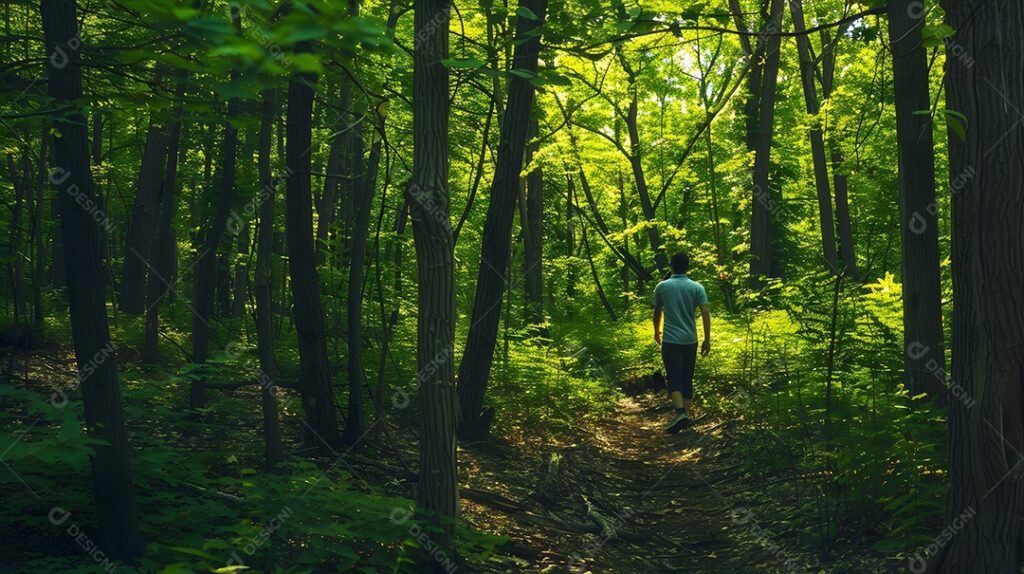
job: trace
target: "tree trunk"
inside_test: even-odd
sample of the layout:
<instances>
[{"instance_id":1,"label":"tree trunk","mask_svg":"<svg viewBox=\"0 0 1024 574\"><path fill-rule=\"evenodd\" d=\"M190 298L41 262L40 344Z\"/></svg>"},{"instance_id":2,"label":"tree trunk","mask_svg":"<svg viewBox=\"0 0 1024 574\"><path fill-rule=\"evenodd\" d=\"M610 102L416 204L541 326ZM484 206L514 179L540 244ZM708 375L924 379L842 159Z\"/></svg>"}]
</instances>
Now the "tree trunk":
<instances>
[{"instance_id":1,"label":"tree trunk","mask_svg":"<svg viewBox=\"0 0 1024 574\"><path fill-rule=\"evenodd\" d=\"M913 17L915 4L911 1L896 0L889 5L889 30L893 56L893 70L898 148L902 258L905 381L913 393L927 393L939 403L945 403L946 391L928 366L930 362L945 367L942 319L939 251L933 140L931 118L916 112L930 108L927 56L921 41L922 19Z\"/></svg>"},{"instance_id":2,"label":"tree trunk","mask_svg":"<svg viewBox=\"0 0 1024 574\"><path fill-rule=\"evenodd\" d=\"M352 237L347 296L347 324L349 399L343 439L346 444L355 445L365 436L362 391L365 374L363 366L362 321L363 281L366 244L369 233L369 225L381 155L382 142L380 133L383 129L383 119L375 114L376 121L371 133L373 142L366 167L358 173L355 186L356 196L353 208L356 213Z\"/></svg>"},{"instance_id":3,"label":"tree trunk","mask_svg":"<svg viewBox=\"0 0 1024 574\"><path fill-rule=\"evenodd\" d=\"M47 155L51 140L50 131L46 127L42 133L38 158L38 175L35 188L36 192L32 229L33 245L33 268L32 277L33 307L34 311L32 332L35 338L41 337L44 326L45 317L42 298L42 290L46 261L46 245L43 232L44 223L43 214L45 207L45 198L47 186Z\"/></svg>"},{"instance_id":4,"label":"tree trunk","mask_svg":"<svg viewBox=\"0 0 1024 574\"><path fill-rule=\"evenodd\" d=\"M173 221L177 206L176 180L181 130L181 112L177 111L177 116L168 130L166 171L160 189L159 201L160 205L158 230L154 247L154 269L150 270L147 287L145 310L146 317L144 341L142 353L142 363L153 364L156 359L159 330L159 310L161 301L168 292L174 290L175 284L172 279L173 260L176 256L174 245Z\"/></svg>"},{"instance_id":5,"label":"tree trunk","mask_svg":"<svg viewBox=\"0 0 1024 574\"><path fill-rule=\"evenodd\" d=\"M147 133L139 174L137 188L124 257L118 301L120 310L133 315L141 315L145 311L146 289L146 277L156 259L162 189L165 162L168 152L167 129L151 117Z\"/></svg>"},{"instance_id":6,"label":"tree trunk","mask_svg":"<svg viewBox=\"0 0 1024 574\"><path fill-rule=\"evenodd\" d=\"M503 293L507 282L514 211L528 134L529 116L534 100L534 87L528 79L514 75L508 81L508 100L501 126L501 136L482 242L481 257L471 323L466 346L460 367L458 392L462 416L460 435L482 439L487 434L480 417L495 347ZM516 28L517 45L512 67L531 74L536 72L540 43L540 34L534 31L542 27L547 0L527 0L522 6L533 11L538 16L536 20L518 17Z\"/></svg>"},{"instance_id":7,"label":"tree trunk","mask_svg":"<svg viewBox=\"0 0 1024 574\"><path fill-rule=\"evenodd\" d=\"M348 118L352 103L352 89L351 82L347 77L343 77L340 98L340 116L333 126L336 133L331 141L324 181L324 187L318 209L318 219L315 248L318 265L326 259L325 254L329 252L330 229L338 208L340 194L344 200L350 198L353 183L348 169L350 165L348 159L351 154L352 126ZM341 237L345 239L348 230L342 228Z\"/></svg>"},{"instance_id":8,"label":"tree trunk","mask_svg":"<svg viewBox=\"0 0 1024 574\"><path fill-rule=\"evenodd\" d=\"M306 418L305 447L313 447L321 454L331 454L340 444L331 370L327 355L323 310L313 244L312 201L310 182L311 150L311 122L316 74L293 74L289 81L288 88L286 161L289 174L286 187L286 224L287 248L294 306L294 320L299 346L302 397Z\"/></svg>"},{"instance_id":9,"label":"tree trunk","mask_svg":"<svg viewBox=\"0 0 1024 574\"><path fill-rule=\"evenodd\" d=\"M654 223L656 219L656 213L650 195L642 163L642 147L639 134L638 119L638 104L639 96L636 75L619 48L618 57L629 80L630 101L625 121L630 142L630 146L628 158L631 166L643 216L648 223L647 232L651 247L659 270L664 271L668 269L668 257L664 249L658 228Z\"/></svg>"},{"instance_id":10,"label":"tree trunk","mask_svg":"<svg viewBox=\"0 0 1024 574\"><path fill-rule=\"evenodd\" d=\"M846 274L853 277L858 277L856 254L850 212L848 190L848 177L842 173L844 158L839 143L830 140L830 150L834 192L836 223L839 241L839 256ZM841 27L837 39L833 42L827 30L821 30L822 45L826 46L821 57L822 61L822 91L824 100L828 100L832 97L834 82L836 58L835 51L846 27Z\"/></svg>"},{"instance_id":11,"label":"tree trunk","mask_svg":"<svg viewBox=\"0 0 1024 574\"><path fill-rule=\"evenodd\" d=\"M455 435L458 419L454 377L454 330L456 317L453 245L448 178L449 73L442 62L449 54L450 5L448 0L415 0L414 8L413 135L414 154L411 181L406 191L412 222L418 274L417 376L419 405L419 473L417 503L425 518L438 528L437 544L450 549L459 512ZM423 570L441 572L440 564L424 554Z\"/></svg>"},{"instance_id":12,"label":"tree trunk","mask_svg":"<svg viewBox=\"0 0 1024 574\"><path fill-rule=\"evenodd\" d=\"M128 438L122 408L115 361L109 333L105 302L103 269L100 253L98 225L90 211L82 208L84 204L96 205L89 163L85 117L77 107L82 100L82 83L79 51L70 47L79 45L75 0L42 0L41 11L47 54L60 50L68 56L67 66L48 66L48 92L62 116L53 123L60 135L54 138L54 169L50 179L60 192L61 222L65 238L69 306L73 337L87 428L93 438L104 442L92 446L95 453L91 460L97 520L97 544L108 556L120 560L131 560L141 552L141 545L135 503Z\"/></svg>"},{"instance_id":13,"label":"tree trunk","mask_svg":"<svg viewBox=\"0 0 1024 574\"><path fill-rule=\"evenodd\" d=\"M545 320L543 304L543 215L544 203L543 172L539 164L526 175L526 216L524 242L524 272L528 319L533 324L542 324ZM526 162L527 166L533 162L538 146L534 144L528 148ZM538 132L537 120L535 119L531 130L535 138Z\"/></svg>"},{"instance_id":14,"label":"tree trunk","mask_svg":"<svg viewBox=\"0 0 1024 574\"><path fill-rule=\"evenodd\" d=\"M745 142L748 151L753 152L757 146L757 142L759 119L759 105L763 81L764 53L767 48L768 37L764 35L758 35L756 44L752 46L747 36L739 36L744 55L751 59L751 69L746 79L747 85L747 92L744 104L745 134ZM729 0L730 10L738 30L747 30L742 8L739 0ZM765 25L764 29L770 32L770 15L764 12L762 7L762 19ZM762 6L766 3L760 2Z\"/></svg>"},{"instance_id":15,"label":"tree trunk","mask_svg":"<svg viewBox=\"0 0 1024 574\"><path fill-rule=\"evenodd\" d=\"M193 336L193 346L192 361L197 364L205 363L209 355L210 320L213 312L214 301L219 275L219 259L217 252L225 231L233 201L238 133L236 128L229 123L225 123L223 150L224 155L218 185L217 212L201 244L194 277L192 330ZM201 408L205 406L205 389L202 381L194 381L191 385L189 404L191 408ZM228 105L228 117L236 116L238 101L232 99Z\"/></svg>"},{"instance_id":16,"label":"tree trunk","mask_svg":"<svg viewBox=\"0 0 1024 574\"><path fill-rule=\"evenodd\" d=\"M810 141L812 153L814 176L818 202L823 256L826 268L834 273L841 272L838 260L831 192L822 126L819 119L820 104L818 100L815 78L817 65L811 54L809 39L807 35L802 4L802 0L789 0L791 14L794 24L794 32L799 34L796 39L800 62L800 72L807 114L811 116Z\"/></svg>"},{"instance_id":17,"label":"tree trunk","mask_svg":"<svg viewBox=\"0 0 1024 574\"><path fill-rule=\"evenodd\" d=\"M12 298L14 319L14 340L18 343L24 345L28 342L24 329L26 325L25 316L26 306L23 286L24 282L24 261L21 240L23 228L22 216L24 211L23 207L30 195L31 183L27 150L21 150L23 159L20 170L16 165L12 154L7 155L7 166L15 194L14 203L11 207L12 218L9 232L9 262L6 266L9 275Z\"/></svg>"},{"instance_id":18,"label":"tree trunk","mask_svg":"<svg viewBox=\"0 0 1024 574\"><path fill-rule=\"evenodd\" d=\"M967 2L947 0L943 2L947 22L956 32L946 43L946 88L948 109L964 115L960 127L948 130L952 211L953 334L952 343L952 376L946 383L950 390L949 427L950 491L947 500L947 528L954 533L936 555L916 556L931 572L961 574L977 572L1015 574L1021 564L1021 521L1024 516L1024 483L1021 479L1022 425L1022 388L1024 381L1024 292L1020 289L1024 268L1024 170L1020 161L1024 138L1020 109L1024 109L1024 9L1019 2ZM898 2L890 6L891 17L910 2ZM932 357L941 366L942 354ZM959 128L966 128L965 138L958 134ZM918 149L932 151L919 143Z\"/></svg>"},{"instance_id":19,"label":"tree trunk","mask_svg":"<svg viewBox=\"0 0 1024 574\"><path fill-rule=\"evenodd\" d=\"M764 29L773 33L766 39L766 53L760 99L753 176L753 198L752 205L750 277L752 285L759 286L763 277L775 275L773 228L777 226L773 219L777 214L778 198L771 192L769 184L770 160L773 131L774 109L780 57L780 36L774 35L782 30L783 0L771 0L770 20Z\"/></svg>"},{"instance_id":20,"label":"tree trunk","mask_svg":"<svg viewBox=\"0 0 1024 574\"><path fill-rule=\"evenodd\" d=\"M279 181L272 176L271 163L272 119L277 113L276 92L269 89L262 92L261 120L257 163L260 188L260 193L257 199L259 207L254 289L255 307L255 328L257 336L257 350L261 373L261 405L263 424L265 466L273 469L284 457L279 419L275 381L278 371L274 352L272 286L272 266L274 235L275 189Z\"/></svg>"}]
</instances>

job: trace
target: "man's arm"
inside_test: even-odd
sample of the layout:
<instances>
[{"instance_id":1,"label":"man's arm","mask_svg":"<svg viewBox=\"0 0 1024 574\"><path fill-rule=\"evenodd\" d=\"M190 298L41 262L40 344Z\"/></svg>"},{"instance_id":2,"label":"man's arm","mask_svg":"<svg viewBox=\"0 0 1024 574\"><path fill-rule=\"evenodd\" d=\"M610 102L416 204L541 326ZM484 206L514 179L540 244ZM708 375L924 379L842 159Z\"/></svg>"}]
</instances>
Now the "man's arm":
<instances>
[{"instance_id":1,"label":"man's arm","mask_svg":"<svg viewBox=\"0 0 1024 574\"><path fill-rule=\"evenodd\" d=\"M710 315L709 306L706 302L705 304L700 305L703 326L704 336L701 352L702 357L707 357L710 352L711 320Z\"/></svg>"},{"instance_id":2,"label":"man's arm","mask_svg":"<svg viewBox=\"0 0 1024 574\"><path fill-rule=\"evenodd\" d=\"M660 345L662 341L661 324L662 320L662 316L663 310L661 306L655 305L654 310L653 316L654 336L655 341Z\"/></svg>"}]
</instances>

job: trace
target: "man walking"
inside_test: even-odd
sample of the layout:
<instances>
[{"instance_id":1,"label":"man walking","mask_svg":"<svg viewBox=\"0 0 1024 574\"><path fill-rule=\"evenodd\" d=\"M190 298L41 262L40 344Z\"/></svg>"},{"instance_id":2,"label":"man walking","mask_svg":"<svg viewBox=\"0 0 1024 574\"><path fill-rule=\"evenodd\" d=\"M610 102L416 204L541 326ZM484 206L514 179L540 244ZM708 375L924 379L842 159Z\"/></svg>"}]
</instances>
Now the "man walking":
<instances>
[{"instance_id":1,"label":"man walking","mask_svg":"<svg viewBox=\"0 0 1024 574\"><path fill-rule=\"evenodd\" d=\"M690 424L689 412L693 391L693 380L698 339L696 331L694 311L699 306L701 310L704 336L700 355L705 358L710 352L710 315L706 291L701 284L688 278L689 257L680 251L671 257L672 276L657 285L654 292L654 339L661 347L669 393L675 412L673 419L666 428L666 432L675 434ZM662 317L664 317L664 337L662 330Z\"/></svg>"}]
</instances>

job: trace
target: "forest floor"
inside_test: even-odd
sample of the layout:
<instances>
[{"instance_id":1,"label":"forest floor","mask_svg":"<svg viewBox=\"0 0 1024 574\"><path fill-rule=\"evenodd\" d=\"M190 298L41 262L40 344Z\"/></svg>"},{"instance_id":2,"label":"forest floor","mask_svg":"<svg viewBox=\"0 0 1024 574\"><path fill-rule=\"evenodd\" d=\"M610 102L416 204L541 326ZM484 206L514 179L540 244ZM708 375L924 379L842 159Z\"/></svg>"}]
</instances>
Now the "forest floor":
<instances>
[{"instance_id":1,"label":"forest floor","mask_svg":"<svg viewBox=\"0 0 1024 574\"><path fill-rule=\"evenodd\" d=\"M459 464L472 468L465 475L464 485L505 493L511 498L528 501L529 511L495 513L494 506L463 500L464 516L475 528L504 535L516 543L510 546L520 557L516 566L496 559L484 572L518 571L591 573L728 572L732 574L799 572L894 572L894 565L865 550L863 541L852 542L835 554L828 564L822 564L807 535L785 525L786 509L765 501L765 492L780 483L768 474L752 475L745 468L730 430L742 421L698 411L693 425L674 436L663 431L672 410L661 394L621 398L615 413L593 428L593 433L559 450L558 477L550 479L550 451L523 461L509 446L498 443L462 448Z\"/></svg>"},{"instance_id":2,"label":"forest floor","mask_svg":"<svg viewBox=\"0 0 1024 574\"><path fill-rule=\"evenodd\" d=\"M733 432L744 422L740 418L696 410L694 425L673 436L662 431L672 411L662 393L622 396L611 413L596 423L580 423L581 430L556 438L497 438L484 442L460 443L459 456L463 517L474 530L499 535L508 541L484 561L478 557L461 566L459 572L632 573L685 572L773 573L778 572L894 572L893 564L867 550L864 540L848 541L843 548L835 548L829 564L822 563L807 531L789 524L794 499L780 494L788 482L768 472L752 473ZM380 477L385 491L410 498L413 492L412 472L387 463L399 449L382 448L377 454L339 454L355 476ZM72 353L49 350L32 356L29 378L43 396L71 380L75 372ZM407 464L416 460L414 421L400 420L389 426ZM224 450L223 436L244 440L240 456L251 457L259 453L258 433L230 434L210 439L209 451ZM257 408L232 412L231 428L259 428ZM258 404L258 389L247 388L234 393L234 400ZM300 430L292 419L286 425L286 435L300 436Z\"/></svg>"},{"instance_id":3,"label":"forest floor","mask_svg":"<svg viewBox=\"0 0 1024 574\"><path fill-rule=\"evenodd\" d=\"M754 512L743 506L742 466L729 449L728 429L737 422L698 413L692 426L673 436L662 431L672 410L661 396L622 397L614 414L593 428L593 433L555 453L560 460L553 466L550 453L534 459L534 488L519 493L536 509L527 514L512 512L496 515L490 506L470 501L464 504L464 517L478 529L497 532L538 552L532 561L521 547L518 552L525 557L518 566L524 570L544 572L644 573L663 572L766 572L803 571L767 528L759 526ZM509 478L529 474L531 468L515 469L525 462L504 451L508 446L495 444L466 447L461 454L462 462L476 468L467 473L466 484L474 488L506 491L513 500L525 484L507 484ZM507 564L493 564L493 571L507 571Z\"/></svg>"}]
</instances>

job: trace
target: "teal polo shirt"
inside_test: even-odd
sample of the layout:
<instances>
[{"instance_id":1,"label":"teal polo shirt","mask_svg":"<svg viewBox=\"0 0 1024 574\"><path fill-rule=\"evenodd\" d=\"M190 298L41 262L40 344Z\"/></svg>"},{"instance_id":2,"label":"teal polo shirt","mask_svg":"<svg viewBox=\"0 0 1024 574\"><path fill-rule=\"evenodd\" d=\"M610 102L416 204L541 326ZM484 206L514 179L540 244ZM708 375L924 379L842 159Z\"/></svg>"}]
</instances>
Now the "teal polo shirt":
<instances>
[{"instance_id":1,"label":"teal polo shirt","mask_svg":"<svg viewBox=\"0 0 1024 574\"><path fill-rule=\"evenodd\" d=\"M706 292L701 284L690 279L684 274L674 275L658 284L654 291L654 307L663 309L664 322L663 333L663 342L678 344L694 344L698 343L694 312L697 307L708 303Z\"/></svg>"}]
</instances>

